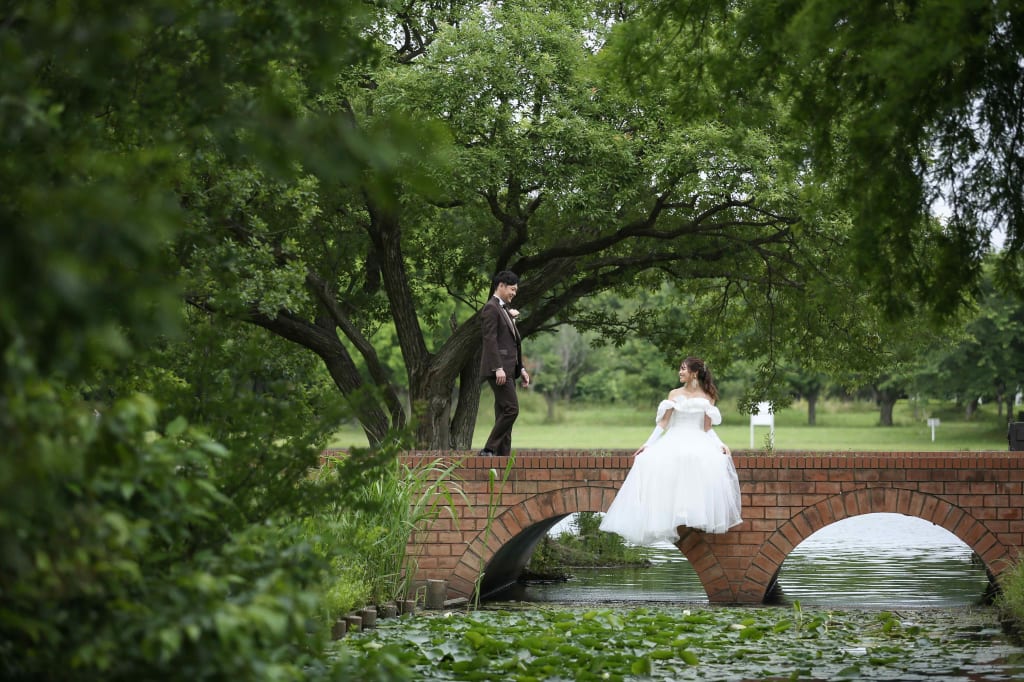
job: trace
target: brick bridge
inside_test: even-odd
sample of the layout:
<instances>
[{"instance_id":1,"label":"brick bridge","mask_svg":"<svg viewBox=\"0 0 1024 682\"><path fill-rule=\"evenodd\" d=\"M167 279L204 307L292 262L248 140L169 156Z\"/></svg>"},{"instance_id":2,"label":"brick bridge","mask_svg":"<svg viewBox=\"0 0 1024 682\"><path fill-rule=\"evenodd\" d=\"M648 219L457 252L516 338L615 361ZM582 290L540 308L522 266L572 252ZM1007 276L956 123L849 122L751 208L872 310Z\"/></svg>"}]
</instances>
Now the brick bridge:
<instances>
[{"instance_id":1,"label":"brick bridge","mask_svg":"<svg viewBox=\"0 0 1024 682\"><path fill-rule=\"evenodd\" d=\"M711 603L761 603L767 597L788 554L815 531L842 519L868 513L893 512L923 519L951 531L980 557L992 581L1013 563L1024 543L1024 452L853 452L833 453L736 451L734 460L740 481L744 522L723 535L712 535L682 529L678 547L696 571ZM507 457L481 457L467 452L414 452L401 456L409 466L434 462L454 466L454 476L469 502L457 495L453 499L457 522L445 513L413 532L408 553L418 561L416 580L447 579L449 597L472 597L481 571L480 595L486 596L517 580L538 542L558 521L575 512L604 512L632 464L631 452L518 451L506 478Z\"/></svg>"}]
</instances>

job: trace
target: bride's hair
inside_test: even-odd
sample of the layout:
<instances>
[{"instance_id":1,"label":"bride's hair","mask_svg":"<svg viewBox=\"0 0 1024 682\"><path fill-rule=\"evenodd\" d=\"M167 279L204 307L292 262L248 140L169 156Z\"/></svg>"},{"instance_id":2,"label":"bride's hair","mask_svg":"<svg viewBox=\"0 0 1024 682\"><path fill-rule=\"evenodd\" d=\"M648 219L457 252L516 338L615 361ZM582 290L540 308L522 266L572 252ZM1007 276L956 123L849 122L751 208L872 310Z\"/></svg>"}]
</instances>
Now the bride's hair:
<instances>
[{"instance_id":1,"label":"bride's hair","mask_svg":"<svg viewBox=\"0 0 1024 682\"><path fill-rule=\"evenodd\" d=\"M703 360L694 356L688 356L682 363L692 372L696 373L700 385L703 391L711 398L713 402L717 402L719 395L718 390L714 382L713 376Z\"/></svg>"}]
</instances>

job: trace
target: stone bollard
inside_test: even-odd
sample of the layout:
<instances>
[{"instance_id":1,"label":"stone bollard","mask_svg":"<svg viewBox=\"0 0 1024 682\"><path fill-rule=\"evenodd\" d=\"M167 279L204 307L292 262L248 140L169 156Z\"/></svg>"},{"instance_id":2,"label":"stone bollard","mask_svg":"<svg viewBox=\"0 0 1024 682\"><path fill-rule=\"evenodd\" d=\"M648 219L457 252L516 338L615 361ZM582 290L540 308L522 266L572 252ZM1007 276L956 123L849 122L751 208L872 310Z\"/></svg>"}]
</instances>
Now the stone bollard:
<instances>
[{"instance_id":1,"label":"stone bollard","mask_svg":"<svg viewBox=\"0 0 1024 682\"><path fill-rule=\"evenodd\" d=\"M333 640L338 640L344 637L347 631L347 621L338 618L332 627L331 634Z\"/></svg>"},{"instance_id":2,"label":"stone bollard","mask_svg":"<svg viewBox=\"0 0 1024 682\"><path fill-rule=\"evenodd\" d=\"M425 605L427 609L443 609L447 595L447 580L429 579L426 582L426 592Z\"/></svg>"},{"instance_id":3,"label":"stone bollard","mask_svg":"<svg viewBox=\"0 0 1024 682\"><path fill-rule=\"evenodd\" d=\"M361 629L366 630L376 628L377 610L373 607L367 607L359 611L359 615L361 618Z\"/></svg>"},{"instance_id":4,"label":"stone bollard","mask_svg":"<svg viewBox=\"0 0 1024 682\"><path fill-rule=\"evenodd\" d=\"M345 618L349 632L359 632L362 628L362 620L361 616L357 615L350 614Z\"/></svg>"},{"instance_id":5,"label":"stone bollard","mask_svg":"<svg viewBox=\"0 0 1024 682\"><path fill-rule=\"evenodd\" d=\"M380 606L380 617L385 618L389 618L396 617L398 613L398 604L393 602L389 602Z\"/></svg>"}]
</instances>

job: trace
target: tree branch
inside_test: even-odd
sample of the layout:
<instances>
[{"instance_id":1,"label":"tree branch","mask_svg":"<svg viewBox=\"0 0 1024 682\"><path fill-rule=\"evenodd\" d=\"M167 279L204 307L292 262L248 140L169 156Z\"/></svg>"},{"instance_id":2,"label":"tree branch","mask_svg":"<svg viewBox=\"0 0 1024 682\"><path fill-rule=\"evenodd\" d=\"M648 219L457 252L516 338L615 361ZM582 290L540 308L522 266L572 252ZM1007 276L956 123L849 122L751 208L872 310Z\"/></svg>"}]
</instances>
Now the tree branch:
<instances>
[{"instance_id":1,"label":"tree branch","mask_svg":"<svg viewBox=\"0 0 1024 682\"><path fill-rule=\"evenodd\" d=\"M347 398L364 395L370 389L364 383L357 367L332 328L328 329L295 316L288 311L282 310L272 317L262 312L254 303L246 310L241 319L310 350L323 360L334 382ZM351 403L371 442L381 442L390 427L388 417L376 402L362 398ZM220 312L202 297L187 296L187 303L203 310L216 313Z\"/></svg>"},{"instance_id":2,"label":"tree branch","mask_svg":"<svg viewBox=\"0 0 1024 682\"><path fill-rule=\"evenodd\" d=\"M384 399L390 412L393 424L400 425L404 423L404 408L395 388L381 363L375 349L357 328L353 325L324 280L314 273L309 271L306 278L307 284L317 299L336 325L353 345L363 359L376 386L383 391Z\"/></svg>"},{"instance_id":3,"label":"tree branch","mask_svg":"<svg viewBox=\"0 0 1024 682\"><path fill-rule=\"evenodd\" d=\"M413 298L410 294L412 288L406 270L406 263L401 244L401 228L396 217L365 194L366 204L371 218L368 230L370 238L379 256L382 279L411 386L415 385L429 366L430 358L415 309Z\"/></svg>"}]
</instances>

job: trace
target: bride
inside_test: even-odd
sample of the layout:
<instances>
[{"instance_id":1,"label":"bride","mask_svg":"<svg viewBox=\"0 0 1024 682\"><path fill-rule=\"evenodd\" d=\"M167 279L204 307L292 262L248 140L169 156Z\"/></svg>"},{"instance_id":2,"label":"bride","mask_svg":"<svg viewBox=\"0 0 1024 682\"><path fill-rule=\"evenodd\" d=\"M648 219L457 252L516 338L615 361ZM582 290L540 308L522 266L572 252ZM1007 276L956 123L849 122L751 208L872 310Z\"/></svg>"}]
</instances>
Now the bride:
<instances>
[{"instance_id":1,"label":"bride","mask_svg":"<svg viewBox=\"0 0 1024 682\"><path fill-rule=\"evenodd\" d=\"M712 533L723 533L742 522L738 479L729 449L710 428L721 423L721 413L715 405L719 395L711 374L702 359L690 356L682 362L678 374L681 386L671 391L658 407L655 429L650 438L636 451L633 465L599 526L601 530L613 532L637 545L649 545L661 541L676 542L680 538L676 528L683 526Z\"/></svg>"}]
</instances>

